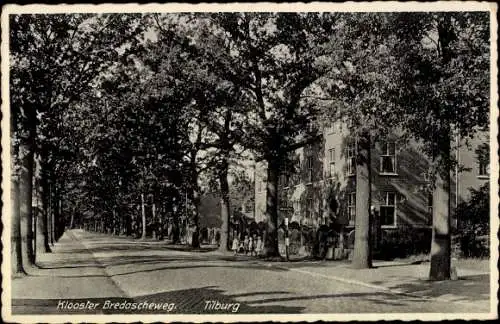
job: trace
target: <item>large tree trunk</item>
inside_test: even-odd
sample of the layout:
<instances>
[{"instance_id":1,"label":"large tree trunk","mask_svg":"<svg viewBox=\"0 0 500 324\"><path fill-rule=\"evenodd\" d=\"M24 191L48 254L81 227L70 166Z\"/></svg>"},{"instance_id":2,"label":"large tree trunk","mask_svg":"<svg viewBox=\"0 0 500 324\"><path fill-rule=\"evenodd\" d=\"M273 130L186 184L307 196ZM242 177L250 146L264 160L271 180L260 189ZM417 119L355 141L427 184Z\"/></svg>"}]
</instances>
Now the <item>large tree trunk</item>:
<instances>
[{"instance_id":1,"label":"large tree trunk","mask_svg":"<svg viewBox=\"0 0 500 324\"><path fill-rule=\"evenodd\" d=\"M356 207L355 230L355 237L352 266L359 269L372 267L371 242L370 236L371 232L370 219L371 191L371 168L370 135L367 133L363 133L357 142L356 183Z\"/></svg>"},{"instance_id":2,"label":"large tree trunk","mask_svg":"<svg viewBox=\"0 0 500 324\"><path fill-rule=\"evenodd\" d=\"M431 260L429 280L446 280L450 279L451 259L451 212L450 200L451 178L449 170L440 170L436 175L434 192L433 193L433 225L431 249ZM440 145L444 156L449 156L450 150L450 146ZM450 141L443 141L443 143L448 142Z\"/></svg>"},{"instance_id":3,"label":"large tree trunk","mask_svg":"<svg viewBox=\"0 0 500 324\"><path fill-rule=\"evenodd\" d=\"M11 228L11 267L13 276L18 276L26 273L25 272L23 267L22 256L22 249L20 221L19 200L19 183L17 175L12 175L12 186L11 190L12 200L12 210L11 221L12 219Z\"/></svg>"},{"instance_id":4,"label":"large tree trunk","mask_svg":"<svg viewBox=\"0 0 500 324\"><path fill-rule=\"evenodd\" d=\"M278 204L277 195L279 168L279 161L268 161L266 195L266 209L267 229L265 241L265 252L268 257L279 257L278 234Z\"/></svg>"},{"instance_id":5,"label":"large tree trunk","mask_svg":"<svg viewBox=\"0 0 500 324\"><path fill-rule=\"evenodd\" d=\"M45 245L45 230L44 232L46 213L46 208L44 204L44 193L43 174L41 157L37 156L35 160L34 192L35 199L35 214L36 218L35 222L36 226L35 233L35 248L36 246L35 255L35 261L37 256L41 254L46 252Z\"/></svg>"},{"instance_id":6,"label":"large tree trunk","mask_svg":"<svg viewBox=\"0 0 500 324\"><path fill-rule=\"evenodd\" d=\"M229 196L228 171L228 164L226 159L221 167L219 177L220 175L221 197L221 217L220 240L220 244L218 248L219 251L228 251L230 246L229 237L228 235L229 229L230 201Z\"/></svg>"},{"instance_id":7,"label":"large tree trunk","mask_svg":"<svg viewBox=\"0 0 500 324\"><path fill-rule=\"evenodd\" d=\"M450 129L444 128L443 132L434 137L439 141L440 156L434 155L434 161L437 157L441 157L440 166L435 179L433 195L433 224L431 250L431 262L429 280L448 280L451 276L451 212L450 200L451 180L449 167L450 151ZM454 38L454 34L451 19L451 15L444 15L443 20L438 23L438 37L441 50L441 59L444 64L448 64L452 58L452 51L450 45ZM438 109L436 119L439 120L440 116L440 112Z\"/></svg>"},{"instance_id":8,"label":"large tree trunk","mask_svg":"<svg viewBox=\"0 0 500 324\"><path fill-rule=\"evenodd\" d=\"M32 189L34 149L34 131L32 130L22 135L19 147L19 158L21 165L19 184L19 195L20 217L21 229L22 251L22 258L24 269L34 266L33 235L32 200Z\"/></svg>"}]
</instances>

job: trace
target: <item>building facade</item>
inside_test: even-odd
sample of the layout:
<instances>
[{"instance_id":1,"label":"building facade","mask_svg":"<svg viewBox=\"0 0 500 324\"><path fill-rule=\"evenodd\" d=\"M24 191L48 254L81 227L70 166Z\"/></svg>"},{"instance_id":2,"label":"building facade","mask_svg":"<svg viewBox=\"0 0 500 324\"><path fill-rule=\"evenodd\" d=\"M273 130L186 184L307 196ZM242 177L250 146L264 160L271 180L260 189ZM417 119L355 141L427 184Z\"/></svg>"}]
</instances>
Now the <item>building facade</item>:
<instances>
[{"instance_id":1,"label":"building facade","mask_svg":"<svg viewBox=\"0 0 500 324\"><path fill-rule=\"evenodd\" d=\"M283 170L278 187L279 223L286 217L295 228L316 230L324 225L336 224L348 233L354 229L356 218L356 196L355 189L356 179L355 142L350 137L345 125L338 123L324 130L322 139L315 143L297 149L293 154L294 165L291 170ZM372 192L372 205L378 213L378 221L383 235L404 228L418 228L431 230L432 221L432 195L429 189L429 180L428 173L430 161L423 153L416 141L403 141L395 135L389 137L372 139L371 162ZM485 157L489 141L488 133L481 133L466 146L462 140L459 150L454 152L463 168L452 176L451 204L453 210L461 201L469 199L469 188L478 188L489 181L489 157ZM255 220L266 222L266 166L262 163L256 165L255 178ZM301 245L305 241L301 237Z\"/></svg>"}]
</instances>

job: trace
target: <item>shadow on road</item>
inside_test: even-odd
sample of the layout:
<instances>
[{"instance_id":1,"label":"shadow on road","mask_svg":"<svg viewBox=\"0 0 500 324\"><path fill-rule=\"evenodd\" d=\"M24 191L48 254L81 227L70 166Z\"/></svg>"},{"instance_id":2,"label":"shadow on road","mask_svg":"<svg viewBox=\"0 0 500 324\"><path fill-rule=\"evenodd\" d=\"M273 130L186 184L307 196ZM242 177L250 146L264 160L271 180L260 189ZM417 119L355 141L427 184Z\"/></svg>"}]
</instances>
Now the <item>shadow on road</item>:
<instances>
[{"instance_id":1,"label":"shadow on road","mask_svg":"<svg viewBox=\"0 0 500 324\"><path fill-rule=\"evenodd\" d=\"M435 298L452 295L455 296L454 300L459 301L476 301L481 299L485 300L490 298L489 290L490 284L490 274L483 274L479 275L462 276L459 280L433 281L421 279L420 280L416 279L390 287L401 292L414 295L424 295L427 297ZM376 281L372 284L382 284L382 282Z\"/></svg>"}]
</instances>

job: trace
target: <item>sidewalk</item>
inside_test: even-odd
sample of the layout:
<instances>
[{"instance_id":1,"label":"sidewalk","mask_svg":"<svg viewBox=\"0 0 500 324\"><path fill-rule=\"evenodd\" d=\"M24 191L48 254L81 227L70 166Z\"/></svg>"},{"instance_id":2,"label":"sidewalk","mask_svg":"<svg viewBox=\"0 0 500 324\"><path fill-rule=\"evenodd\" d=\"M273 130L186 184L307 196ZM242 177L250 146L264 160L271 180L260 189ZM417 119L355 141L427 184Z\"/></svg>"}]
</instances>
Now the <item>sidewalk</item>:
<instances>
[{"instance_id":1,"label":"sidewalk","mask_svg":"<svg viewBox=\"0 0 500 324\"><path fill-rule=\"evenodd\" d=\"M457 268L459 280L433 281L428 281L430 263L414 264L406 264L398 262L375 261L372 269L352 269L349 263L324 262L308 264L306 262L298 264L282 262L271 265L292 271L330 279L377 289L387 293L400 294L428 299L435 299L440 301L466 303L475 305L479 309L488 310L490 306L490 276L489 272L471 269Z\"/></svg>"},{"instance_id":2,"label":"sidewalk","mask_svg":"<svg viewBox=\"0 0 500 324\"><path fill-rule=\"evenodd\" d=\"M57 306L60 300L84 300L90 298L97 300L102 300L119 297L126 298L126 294L116 286L106 273L104 269L93 256L69 230L59 240L52 249L53 253L48 253L38 256L38 268L31 269L28 276L12 279L11 285L12 291L12 314L52 313L57 313ZM93 310L88 313L95 313Z\"/></svg>"}]
</instances>

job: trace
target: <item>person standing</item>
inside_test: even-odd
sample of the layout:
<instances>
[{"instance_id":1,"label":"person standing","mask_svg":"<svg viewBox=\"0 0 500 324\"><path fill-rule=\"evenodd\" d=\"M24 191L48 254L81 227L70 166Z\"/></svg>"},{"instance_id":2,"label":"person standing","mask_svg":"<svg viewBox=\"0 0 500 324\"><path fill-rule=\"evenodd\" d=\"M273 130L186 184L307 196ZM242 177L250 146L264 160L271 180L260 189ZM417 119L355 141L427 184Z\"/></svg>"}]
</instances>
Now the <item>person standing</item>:
<instances>
[{"instance_id":1,"label":"person standing","mask_svg":"<svg viewBox=\"0 0 500 324\"><path fill-rule=\"evenodd\" d=\"M257 256L261 254L263 250L263 240L262 242L261 236L258 236L256 244L256 249L255 251Z\"/></svg>"},{"instance_id":2,"label":"person standing","mask_svg":"<svg viewBox=\"0 0 500 324\"><path fill-rule=\"evenodd\" d=\"M249 250L249 239L248 235L245 235L243 242L244 252L245 256Z\"/></svg>"},{"instance_id":3,"label":"person standing","mask_svg":"<svg viewBox=\"0 0 500 324\"><path fill-rule=\"evenodd\" d=\"M239 244L238 239L236 235L235 234L233 238L231 250L233 250L236 255L238 252Z\"/></svg>"}]
</instances>

